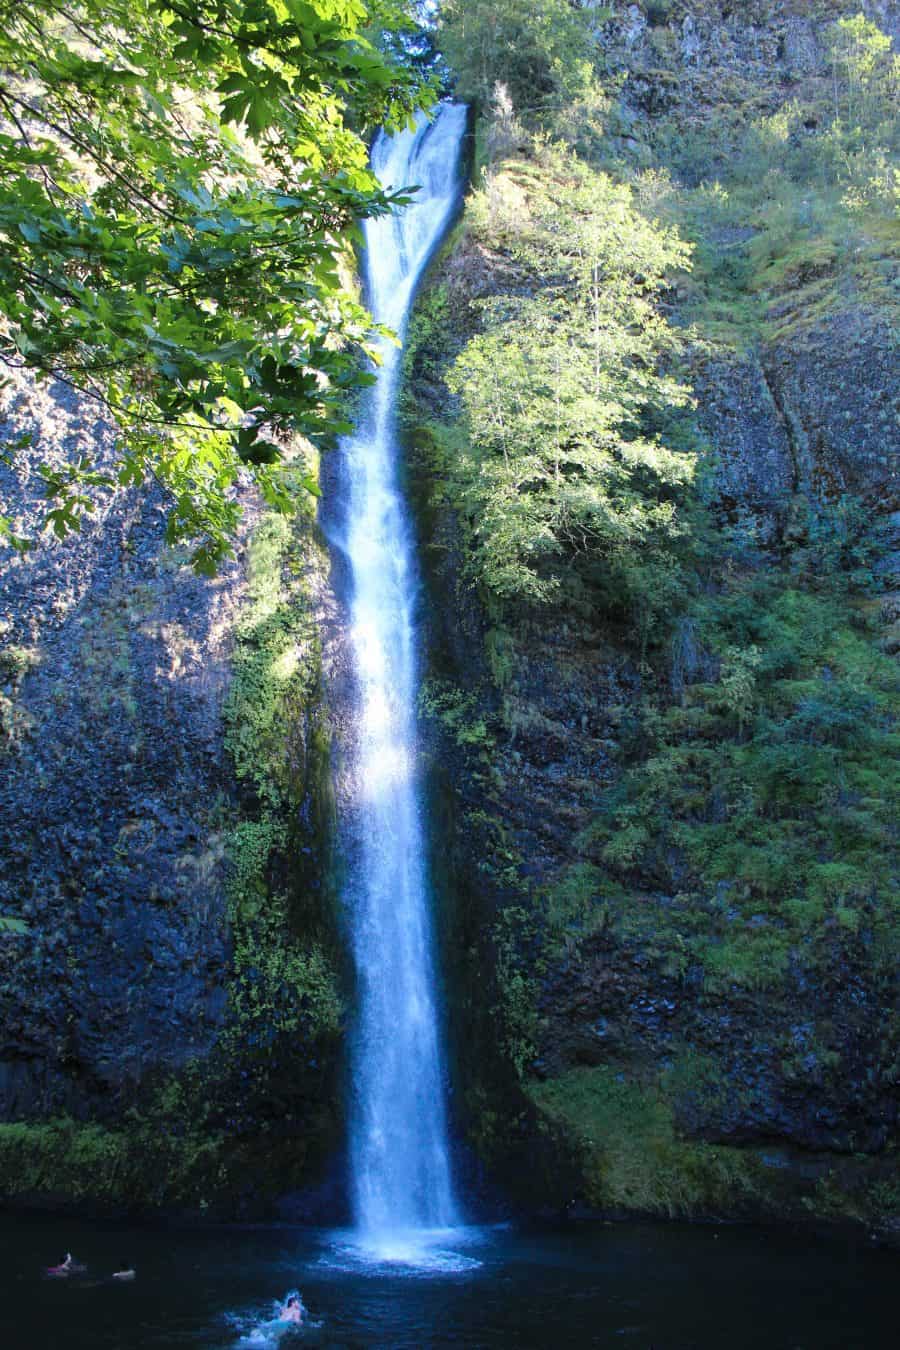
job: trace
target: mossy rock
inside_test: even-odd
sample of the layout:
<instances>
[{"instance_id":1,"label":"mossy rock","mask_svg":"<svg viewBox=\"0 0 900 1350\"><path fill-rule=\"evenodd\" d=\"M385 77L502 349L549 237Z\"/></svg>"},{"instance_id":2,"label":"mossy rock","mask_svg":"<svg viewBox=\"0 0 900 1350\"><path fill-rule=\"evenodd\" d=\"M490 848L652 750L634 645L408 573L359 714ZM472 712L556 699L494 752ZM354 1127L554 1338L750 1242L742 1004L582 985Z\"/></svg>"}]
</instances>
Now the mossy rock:
<instances>
[{"instance_id":1,"label":"mossy rock","mask_svg":"<svg viewBox=\"0 0 900 1350\"><path fill-rule=\"evenodd\" d=\"M582 1159L586 1199L597 1208L685 1218L712 1213L734 1213L765 1191L764 1175L754 1155L735 1148L683 1140L676 1134L672 1105L658 1085L630 1081L626 1074L613 1068L599 1067L591 1069L576 1069L548 1082L529 1082L527 1091L540 1110L575 1139Z\"/></svg>"}]
</instances>

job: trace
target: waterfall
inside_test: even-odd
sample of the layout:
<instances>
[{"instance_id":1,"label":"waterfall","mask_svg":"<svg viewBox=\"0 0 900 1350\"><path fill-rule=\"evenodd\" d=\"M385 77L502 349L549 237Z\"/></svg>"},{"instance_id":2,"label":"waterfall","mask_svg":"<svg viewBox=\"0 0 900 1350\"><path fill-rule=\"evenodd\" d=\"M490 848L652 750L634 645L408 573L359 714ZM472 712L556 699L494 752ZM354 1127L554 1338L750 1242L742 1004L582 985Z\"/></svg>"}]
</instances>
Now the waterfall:
<instances>
[{"instance_id":1,"label":"waterfall","mask_svg":"<svg viewBox=\"0 0 900 1350\"><path fill-rule=\"evenodd\" d=\"M352 851L345 897L358 980L359 1007L353 1044L350 1122L350 1162L357 1231L367 1244L386 1252L399 1237L454 1224L456 1216L449 1157L421 795L416 762L416 701L418 689L415 615L417 580L408 514L397 481L396 399L401 359L397 345L384 340L375 384L370 388L357 434L342 446L346 507L344 544L351 577L350 621L357 694ZM460 105L444 104L431 124L420 118L414 130L376 139L371 165L386 188L420 186L410 206L365 224L365 268L369 305L377 321L403 336L416 285L458 202L461 189L458 165L467 112Z\"/></svg>"}]
</instances>

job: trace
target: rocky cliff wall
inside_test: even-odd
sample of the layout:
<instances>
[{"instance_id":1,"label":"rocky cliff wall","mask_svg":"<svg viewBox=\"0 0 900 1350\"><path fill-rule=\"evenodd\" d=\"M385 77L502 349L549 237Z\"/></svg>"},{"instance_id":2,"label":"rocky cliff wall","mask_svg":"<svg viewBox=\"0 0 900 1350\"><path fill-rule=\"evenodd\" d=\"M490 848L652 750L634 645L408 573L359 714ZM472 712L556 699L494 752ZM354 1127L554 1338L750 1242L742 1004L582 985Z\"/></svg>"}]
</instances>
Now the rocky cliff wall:
<instances>
[{"instance_id":1,"label":"rocky cliff wall","mask_svg":"<svg viewBox=\"0 0 900 1350\"><path fill-rule=\"evenodd\" d=\"M491 1169L527 1203L655 1213L851 1217L889 1232L897 1226L897 923L884 897L896 835L883 824L896 725L885 661L899 650L895 243L887 231L775 168L816 148L830 87L822 72L825 27L846 5L680 3L598 7L597 32L607 102L592 133L603 166L632 185L637 200L696 242L696 267L664 299L687 338L684 371L697 397L691 444L704 458L711 563L695 580L699 599L650 653L589 600L498 615L470 579L465 528L434 446L461 411L443 380L449 363L483 322L478 302L521 286L514 250L465 218L436 266L411 330L406 407L410 478L428 576L430 669L422 699L455 1060L455 1117ZM99 501L79 536L3 561L0 606L0 804L0 1185L10 1195L252 1213L311 1178L337 1141L343 975L329 848L334 791L352 791L331 751L343 736L349 676L328 559L312 521L253 520L236 562L215 581L198 580L163 544L164 501L125 491ZM7 391L5 439L36 430L35 442L0 479L7 509L31 528L42 509L33 464L115 454L106 428L63 389L19 383ZM755 726L722 710L727 680L750 675ZM485 164L488 181L528 210L523 175L499 159ZM897 5L865 7L895 37Z\"/></svg>"},{"instance_id":2,"label":"rocky cliff wall","mask_svg":"<svg viewBox=\"0 0 900 1350\"><path fill-rule=\"evenodd\" d=\"M164 508L158 496L132 493L102 499L80 533L62 544L44 540L34 553L8 560L2 574L4 738L2 798L2 912L25 920L26 934L4 939L3 1108L7 1120L57 1112L84 1113L95 1096L116 1113L150 1067L175 1067L209 1049L223 1020L229 937L224 905L224 803L235 787L223 746L222 713L229 675L228 650L242 583L238 566L214 583L202 581L163 548ZM7 427L35 432L39 454L53 464L83 454L110 459L110 437L100 421L61 386L36 388L23 382L7 410ZM24 465L21 474L6 473L7 506L33 524L43 503Z\"/></svg>"},{"instance_id":3,"label":"rocky cliff wall","mask_svg":"<svg viewBox=\"0 0 900 1350\"><path fill-rule=\"evenodd\" d=\"M0 935L0 1121L0 1186L15 1194L141 1204L234 1206L297 1183L334 1139L336 1048L340 1013L332 913L324 879L328 846L328 729L320 701L318 614L327 607L326 560L308 515L292 526L249 512L237 559L212 580L200 577L164 542L166 502L152 489L97 493L80 532L60 541L44 534L24 557L6 554L0 574L0 914L8 921ZM109 428L70 389L17 376L5 392L3 440L32 439L0 473L5 510L26 534L38 531L46 506L36 468L88 457L102 470L115 459Z\"/></svg>"},{"instance_id":4,"label":"rocky cliff wall","mask_svg":"<svg viewBox=\"0 0 900 1350\"><path fill-rule=\"evenodd\" d=\"M464 442L460 404L441 378L483 321L482 300L523 293L515 241L541 152L485 126L483 191L435 269L411 329L406 417L434 609L446 618L434 639L428 712L449 847L443 853L457 899L454 982L461 1040L459 1114L483 1155L515 1189L525 1175L551 1206L669 1213L851 1218L896 1236L897 1083L895 829L889 804L896 781L897 442L896 297L882 282L896 253L878 225L832 247L834 196L804 185L788 231L769 212L792 211L789 139L751 164L781 173L763 191L728 162L792 99L822 108L825 27L848 6L675 4L603 7L597 30L610 78L599 157L657 216L697 240L694 275L673 280L666 314L690 334L683 371L696 396L693 443L705 465L713 563L703 571L703 597L674 623L667 641L649 654L587 602L506 609L472 583L465 509L446 481L447 455ZM713 635L727 609L728 661L749 644L760 663L753 726L729 724L714 692L729 673ZM844 678L867 694L872 758L823 726L798 725ZM871 805L881 816L865 843L842 823ZM896 5L866 9L896 36ZM494 221L516 203L506 234Z\"/></svg>"}]
</instances>

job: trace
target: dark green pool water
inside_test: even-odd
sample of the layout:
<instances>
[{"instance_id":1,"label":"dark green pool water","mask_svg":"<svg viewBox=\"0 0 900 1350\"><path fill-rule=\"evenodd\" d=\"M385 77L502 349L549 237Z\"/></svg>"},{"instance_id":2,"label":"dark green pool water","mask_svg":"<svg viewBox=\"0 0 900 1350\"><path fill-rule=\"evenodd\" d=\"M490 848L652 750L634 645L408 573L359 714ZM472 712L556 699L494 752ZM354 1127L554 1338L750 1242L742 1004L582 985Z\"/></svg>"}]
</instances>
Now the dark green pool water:
<instances>
[{"instance_id":1,"label":"dark green pool water","mask_svg":"<svg viewBox=\"0 0 900 1350\"><path fill-rule=\"evenodd\" d=\"M40 1216L1 1216L0 1347L6 1350L159 1350L163 1347L313 1346L342 1347L605 1347L638 1350L875 1350L900 1345L900 1256L838 1239L754 1229L635 1225L531 1233L517 1228L472 1230L463 1239L444 1241L427 1269L365 1263L336 1235L284 1227L188 1231L71 1221ZM264 1330L278 1300L292 1287L300 1288L311 1324L274 1338ZM41 1270L68 1250L88 1264L88 1275L66 1281L43 1279ZM118 1285L105 1278L124 1259L139 1273L133 1285Z\"/></svg>"}]
</instances>

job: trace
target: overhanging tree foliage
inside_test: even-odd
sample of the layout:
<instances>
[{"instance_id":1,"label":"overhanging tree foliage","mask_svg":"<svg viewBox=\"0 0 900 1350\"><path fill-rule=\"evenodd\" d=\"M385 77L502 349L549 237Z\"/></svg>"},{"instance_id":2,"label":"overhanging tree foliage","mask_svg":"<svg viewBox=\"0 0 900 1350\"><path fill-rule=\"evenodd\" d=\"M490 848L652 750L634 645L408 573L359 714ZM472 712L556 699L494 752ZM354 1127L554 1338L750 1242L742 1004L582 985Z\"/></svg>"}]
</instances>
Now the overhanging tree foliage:
<instances>
[{"instance_id":1,"label":"overhanging tree foliage","mask_svg":"<svg viewBox=\"0 0 900 1350\"><path fill-rule=\"evenodd\" d=\"M270 505L285 508L305 477L283 452L291 432L330 436L342 429L341 403L347 389L364 378L360 358L372 333L369 317L341 280L338 269L360 218L391 206L368 169L364 133L378 124L400 125L432 97L431 89L371 36L408 23L399 0L48 0L0 0L0 360L64 380L96 402L119 429L121 454L113 475L82 462L47 476L48 521L59 536L78 526L88 484L138 484L152 473L172 499L169 538L191 538L197 567L211 571L226 553L240 513L235 485L247 465ZM24 549L13 522L0 518L0 537Z\"/></svg>"}]
</instances>

